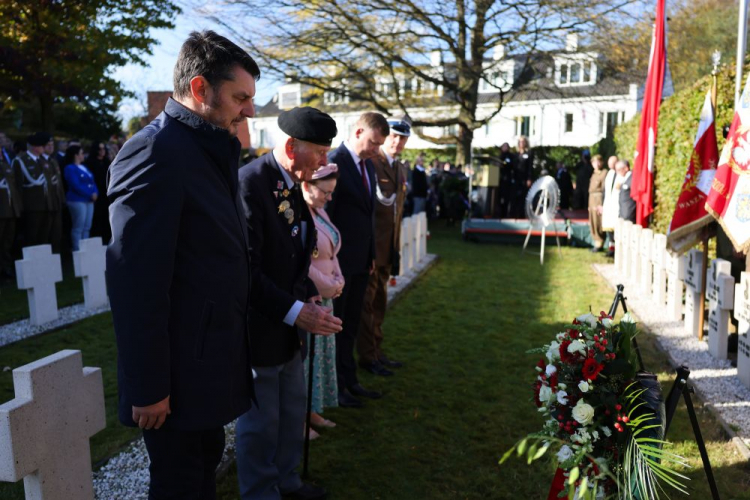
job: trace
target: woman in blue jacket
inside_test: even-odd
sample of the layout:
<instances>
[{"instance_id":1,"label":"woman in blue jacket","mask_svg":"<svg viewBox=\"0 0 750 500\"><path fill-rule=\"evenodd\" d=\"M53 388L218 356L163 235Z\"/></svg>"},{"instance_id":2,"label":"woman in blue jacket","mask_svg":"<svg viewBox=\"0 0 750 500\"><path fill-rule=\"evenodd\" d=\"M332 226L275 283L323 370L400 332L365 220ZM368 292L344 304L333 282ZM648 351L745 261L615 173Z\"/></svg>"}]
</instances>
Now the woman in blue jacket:
<instances>
[{"instance_id":1,"label":"woman in blue jacket","mask_svg":"<svg viewBox=\"0 0 750 500\"><path fill-rule=\"evenodd\" d=\"M68 188L66 198L72 221L71 238L73 251L79 251L79 240L89 238L94 210L94 203L98 196L98 191L93 174L83 165L84 155L83 149L79 146L71 146L66 150L64 175Z\"/></svg>"}]
</instances>

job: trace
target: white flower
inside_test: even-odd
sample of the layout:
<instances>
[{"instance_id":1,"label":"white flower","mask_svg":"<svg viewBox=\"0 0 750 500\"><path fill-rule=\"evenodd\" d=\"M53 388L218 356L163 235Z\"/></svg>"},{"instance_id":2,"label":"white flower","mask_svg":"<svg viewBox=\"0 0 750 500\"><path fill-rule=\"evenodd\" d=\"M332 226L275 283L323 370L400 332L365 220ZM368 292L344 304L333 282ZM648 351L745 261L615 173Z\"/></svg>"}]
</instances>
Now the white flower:
<instances>
[{"instance_id":1,"label":"white flower","mask_svg":"<svg viewBox=\"0 0 750 500\"><path fill-rule=\"evenodd\" d=\"M603 318L602 321L603 326L606 328L610 328L613 326L613 322L611 319L607 318Z\"/></svg>"},{"instance_id":2,"label":"white flower","mask_svg":"<svg viewBox=\"0 0 750 500\"><path fill-rule=\"evenodd\" d=\"M592 440L594 441L598 441L600 437L598 431L595 430L591 432Z\"/></svg>"},{"instance_id":3,"label":"white flower","mask_svg":"<svg viewBox=\"0 0 750 500\"><path fill-rule=\"evenodd\" d=\"M593 419L594 415L594 408L581 399L576 404L572 411L573 418L578 422L583 425L587 425L591 423Z\"/></svg>"},{"instance_id":4,"label":"white flower","mask_svg":"<svg viewBox=\"0 0 750 500\"><path fill-rule=\"evenodd\" d=\"M549 401L552 395L552 391L550 387L546 385L542 385L539 392L539 400L543 402L545 402Z\"/></svg>"},{"instance_id":5,"label":"white flower","mask_svg":"<svg viewBox=\"0 0 750 500\"><path fill-rule=\"evenodd\" d=\"M573 452L571 448L567 445L563 445L560 449L557 454L558 461L561 463L565 462L573 456Z\"/></svg>"},{"instance_id":6,"label":"white flower","mask_svg":"<svg viewBox=\"0 0 750 500\"><path fill-rule=\"evenodd\" d=\"M632 315L629 312L622 316L621 322L632 323L636 323L636 322Z\"/></svg>"},{"instance_id":7,"label":"white flower","mask_svg":"<svg viewBox=\"0 0 750 500\"><path fill-rule=\"evenodd\" d=\"M551 364L547 364L545 372L547 377L549 377L556 373L557 372L557 368L553 365Z\"/></svg>"},{"instance_id":8,"label":"white flower","mask_svg":"<svg viewBox=\"0 0 750 500\"><path fill-rule=\"evenodd\" d=\"M574 354L577 352L584 355L586 354L586 347L585 343L580 341L576 339L569 344L567 349L570 354Z\"/></svg>"},{"instance_id":9,"label":"white flower","mask_svg":"<svg viewBox=\"0 0 750 500\"><path fill-rule=\"evenodd\" d=\"M568 403L567 395L566 391L562 390L561 390L557 392L557 400L559 404L563 405L567 405Z\"/></svg>"},{"instance_id":10,"label":"white flower","mask_svg":"<svg viewBox=\"0 0 750 500\"><path fill-rule=\"evenodd\" d=\"M602 426L601 429L605 435L607 437L611 437L612 433L610 429L606 426Z\"/></svg>"},{"instance_id":11,"label":"white flower","mask_svg":"<svg viewBox=\"0 0 750 500\"><path fill-rule=\"evenodd\" d=\"M587 314L580 316L576 318L579 322L588 324L592 328L596 327L597 322L597 318L593 315L591 313L587 313Z\"/></svg>"},{"instance_id":12,"label":"white flower","mask_svg":"<svg viewBox=\"0 0 750 500\"><path fill-rule=\"evenodd\" d=\"M553 341L550 345L546 354L546 356L550 363L554 362L557 358L558 360L560 355L559 351L560 345L557 341Z\"/></svg>"},{"instance_id":13,"label":"white flower","mask_svg":"<svg viewBox=\"0 0 750 500\"><path fill-rule=\"evenodd\" d=\"M565 332L561 332L556 335L556 339L559 341L561 341L565 338L566 334Z\"/></svg>"},{"instance_id":14,"label":"white flower","mask_svg":"<svg viewBox=\"0 0 750 500\"><path fill-rule=\"evenodd\" d=\"M567 385L563 383L559 383L558 386L558 388L562 390L566 390L567 389Z\"/></svg>"},{"instance_id":15,"label":"white flower","mask_svg":"<svg viewBox=\"0 0 750 500\"><path fill-rule=\"evenodd\" d=\"M583 393L585 393L589 391L590 387L588 382L584 380L582 380L578 385L579 390Z\"/></svg>"}]
</instances>

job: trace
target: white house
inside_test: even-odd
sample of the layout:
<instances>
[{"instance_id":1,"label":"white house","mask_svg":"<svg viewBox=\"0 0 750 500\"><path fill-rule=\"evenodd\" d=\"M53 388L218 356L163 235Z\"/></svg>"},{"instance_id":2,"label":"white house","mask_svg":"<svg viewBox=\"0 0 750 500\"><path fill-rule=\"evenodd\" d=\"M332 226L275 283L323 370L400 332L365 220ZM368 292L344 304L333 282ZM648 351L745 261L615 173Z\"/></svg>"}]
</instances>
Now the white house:
<instances>
[{"instance_id":1,"label":"white house","mask_svg":"<svg viewBox=\"0 0 750 500\"><path fill-rule=\"evenodd\" d=\"M531 60L525 56L506 56L501 47L485 64L484 80L480 81L478 115L486 117L497 109L501 96L499 88L505 92L501 111L480 129L475 130L473 148L498 146L505 142L515 145L517 138L522 135L528 136L532 146L590 146L606 136L616 125L632 118L640 107L639 89L644 79L622 74L607 74L602 56L595 52L578 50L576 35L568 35L565 50L541 53ZM281 136L276 121L280 111L309 103L308 89L297 83L289 83L281 86L271 101L259 109L255 118L250 120L251 144L256 149L273 147ZM411 97L423 97L426 104L407 108L412 119L455 113L456 106L446 97L442 87L415 79L399 81L399 92L408 92ZM361 112L370 109L366 103L349 103L349 97L327 92L311 104L329 113L337 122L339 134L334 141L334 146L346 138ZM452 65L444 62L437 51L432 58L432 71L451 71ZM433 137L455 134L451 128L425 127L422 132ZM413 135L407 148L431 148L440 146ZM382 81L378 89L384 96L395 92L392 82Z\"/></svg>"}]
</instances>

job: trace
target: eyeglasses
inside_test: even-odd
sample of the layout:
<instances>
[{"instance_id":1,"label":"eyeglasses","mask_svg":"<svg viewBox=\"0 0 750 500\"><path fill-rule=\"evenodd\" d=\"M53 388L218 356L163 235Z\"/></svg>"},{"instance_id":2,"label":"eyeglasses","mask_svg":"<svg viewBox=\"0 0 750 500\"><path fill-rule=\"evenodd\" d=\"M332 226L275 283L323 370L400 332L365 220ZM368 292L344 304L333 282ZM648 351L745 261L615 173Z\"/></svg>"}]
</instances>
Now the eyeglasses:
<instances>
[{"instance_id":1,"label":"eyeglasses","mask_svg":"<svg viewBox=\"0 0 750 500\"><path fill-rule=\"evenodd\" d=\"M316 185L311 185L321 193L323 194L325 198L327 198L333 194L334 190L329 191L325 191Z\"/></svg>"}]
</instances>

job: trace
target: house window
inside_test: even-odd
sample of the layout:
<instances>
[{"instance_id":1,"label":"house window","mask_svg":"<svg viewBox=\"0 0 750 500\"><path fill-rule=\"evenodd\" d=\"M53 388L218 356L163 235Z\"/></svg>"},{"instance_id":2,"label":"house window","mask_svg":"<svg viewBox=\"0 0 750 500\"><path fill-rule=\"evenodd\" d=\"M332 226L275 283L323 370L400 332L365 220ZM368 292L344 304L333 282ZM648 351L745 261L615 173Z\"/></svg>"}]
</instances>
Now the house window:
<instances>
[{"instance_id":1,"label":"house window","mask_svg":"<svg viewBox=\"0 0 750 500\"><path fill-rule=\"evenodd\" d=\"M280 103L279 107L282 109L289 109L299 105L299 92L293 91L291 92L284 92L280 94Z\"/></svg>"},{"instance_id":2,"label":"house window","mask_svg":"<svg viewBox=\"0 0 750 500\"><path fill-rule=\"evenodd\" d=\"M613 112L600 112L599 129L600 135L612 136L613 133L616 126L624 121L625 115L625 111L617 111Z\"/></svg>"},{"instance_id":3,"label":"house window","mask_svg":"<svg viewBox=\"0 0 750 500\"><path fill-rule=\"evenodd\" d=\"M455 125L451 125L443 127L442 131L442 135L445 136L457 136L458 134L458 126L454 124Z\"/></svg>"},{"instance_id":4,"label":"house window","mask_svg":"<svg viewBox=\"0 0 750 500\"><path fill-rule=\"evenodd\" d=\"M516 135L518 136L522 135L527 137L531 135L531 116L523 116L521 117L517 117L516 122Z\"/></svg>"},{"instance_id":5,"label":"house window","mask_svg":"<svg viewBox=\"0 0 750 500\"><path fill-rule=\"evenodd\" d=\"M577 63L570 65L570 84L581 83L581 65Z\"/></svg>"},{"instance_id":6,"label":"house window","mask_svg":"<svg viewBox=\"0 0 750 500\"><path fill-rule=\"evenodd\" d=\"M589 85L595 83L595 79L596 69L595 62L586 61L584 62L566 62L559 65L559 74L557 84L562 86L573 85Z\"/></svg>"},{"instance_id":7,"label":"house window","mask_svg":"<svg viewBox=\"0 0 750 500\"><path fill-rule=\"evenodd\" d=\"M573 132L573 114L571 113L566 113L565 116L565 132Z\"/></svg>"},{"instance_id":8,"label":"house window","mask_svg":"<svg viewBox=\"0 0 750 500\"><path fill-rule=\"evenodd\" d=\"M567 84L568 82L568 67L566 64L562 64L560 68L560 83L563 84Z\"/></svg>"},{"instance_id":9,"label":"house window","mask_svg":"<svg viewBox=\"0 0 750 500\"><path fill-rule=\"evenodd\" d=\"M266 146L267 136L266 138L267 133L265 129L260 129L258 132L258 146L261 148L267 147Z\"/></svg>"}]
</instances>

